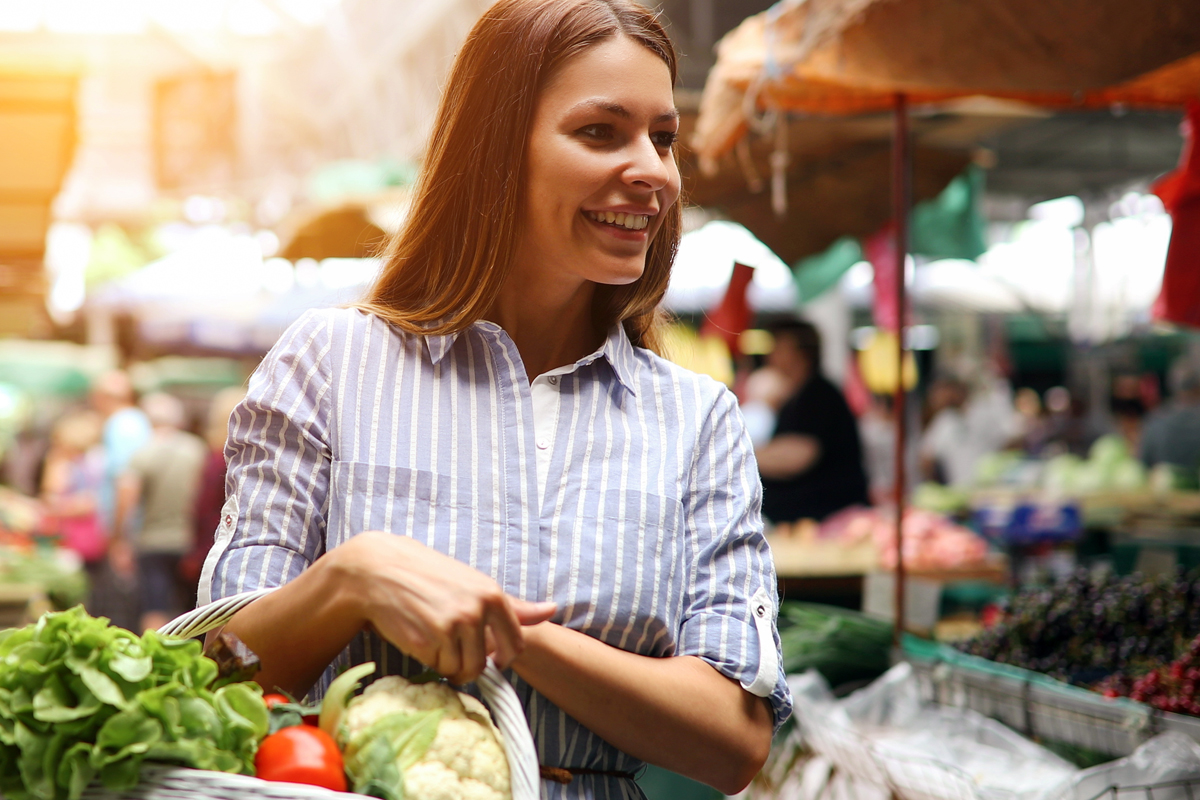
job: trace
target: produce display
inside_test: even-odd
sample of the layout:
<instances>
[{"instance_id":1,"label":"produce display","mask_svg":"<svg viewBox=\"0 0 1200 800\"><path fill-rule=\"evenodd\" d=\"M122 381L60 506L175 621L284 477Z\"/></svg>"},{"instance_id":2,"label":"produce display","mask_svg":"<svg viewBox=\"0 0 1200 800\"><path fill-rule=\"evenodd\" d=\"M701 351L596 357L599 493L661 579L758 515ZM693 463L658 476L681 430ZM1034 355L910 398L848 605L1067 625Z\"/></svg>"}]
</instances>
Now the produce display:
<instances>
[{"instance_id":1,"label":"produce display","mask_svg":"<svg viewBox=\"0 0 1200 800\"><path fill-rule=\"evenodd\" d=\"M1200 637L1196 637L1183 654L1170 664L1147 672L1135 679L1125 672L1115 673L1096 687L1107 697L1128 697L1139 702L1144 702L1164 711L1200 716L1200 699L1197 695L1197 689L1200 684Z\"/></svg>"},{"instance_id":2,"label":"produce display","mask_svg":"<svg viewBox=\"0 0 1200 800\"><path fill-rule=\"evenodd\" d=\"M267 713L257 684L219 680L217 663L202 655L199 642L164 638L151 631L139 637L76 609L46 614L35 624L0 632L0 793L10 800L77 800L94 777L113 790L129 789L137 783L142 762L148 760L235 773L252 774L255 749L267 730Z\"/></svg>"},{"instance_id":3,"label":"produce display","mask_svg":"<svg viewBox=\"0 0 1200 800\"><path fill-rule=\"evenodd\" d=\"M1136 491L1148 488L1152 477L1120 436L1109 434L1098 438L1090 447L1086 459L1066 452L1043 461L1029 459L1018 451L1002 451L985 455L976 466L975 485L981 488L1006 486L1016 488L1043 490L1052 495L1077 496L1109 491ZM1157 489L1176 488L1172 486L1155 485ZM1162 484L1161 476L1156 483Z\"/></svg>"},{"instance_id":4,"label":"produce display","mask_svg":"<svg viewBox=\"0 0 1200 800\"><path fill-rule=\"evenodd\" d=\"M917 570L950 570L977 565L985 561L988 554L987 542L975 533L940 514L914 508L905 509L902 525L905 568ZM822 523L819 535L823 538L835 538L850 543L873 541L878 552L881 565L888 569L895 569L897 562L894 513L884 509L851 508L830 517Z\"/></svg>"},{"instance_id":5,"label":"produce display","mask_svg":"<svg viewBox=\"0 0 1200 800\"><path fill-rule=\"evenodd\" d=\"M789 601L781 604L779 618L783 666L786 674L798 674L816 668L832 686L854 681L876 678L890 668L890 650L892 642L892 624L855 611L826 605Z\"/></svg>"},{"instance_id":6,"label":"produce display","mask_svg":"<svg viewBox=\"0 0 1200 800\"><path fill-rule=\"evenodd\" d=\"M1003 610L1000 619L977 637L958 645L961 650L990 660L1040 672L1071 683L1133 696L1137 680L1165 669L1174 684L1159 677L1142 684L1141 700L1153 700L1147 689L1155 685L1174 688L1178 682L1180 696L1184 696L1189 676L1200 677L1191 661L1197 652L1196 637L1200 635L1200 579L1165 577L1149 581L1136 577L1095 577L1082 570L1056 586L1017 594ZM1179 704L1171 709L1193 714L1190 704Z\"/></svg>"}]
</instances>

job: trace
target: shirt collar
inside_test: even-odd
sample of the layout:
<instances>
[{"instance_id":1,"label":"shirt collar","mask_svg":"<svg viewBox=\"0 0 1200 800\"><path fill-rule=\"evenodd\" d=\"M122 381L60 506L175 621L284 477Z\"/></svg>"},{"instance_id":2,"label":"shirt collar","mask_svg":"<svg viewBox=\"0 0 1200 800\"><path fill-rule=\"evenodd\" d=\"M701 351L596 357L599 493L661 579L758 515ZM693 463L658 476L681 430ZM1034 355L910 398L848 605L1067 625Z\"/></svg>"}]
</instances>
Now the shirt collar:
<instances>
[{"instance_id":1,"label":"shirt collar","mask_svg":"<svg viewBox=\"0 0 1200 800\"><path fill-rule=\"evenodd\" d=\"M598 350L576 362L573 369L577 369L593 362L602 357L607 361L620 384L632 394L636 395L636 383L635 376L637 361L634 349L622 324L617 322L611 329L604 342ZM436 365L446 356L457 339L461 332L439 335L427 335L423 337L431 362ZM478 321L471 326L490 332L499 332L503 329L494 323L487 321Z\"/></svg>"}]
</instances>

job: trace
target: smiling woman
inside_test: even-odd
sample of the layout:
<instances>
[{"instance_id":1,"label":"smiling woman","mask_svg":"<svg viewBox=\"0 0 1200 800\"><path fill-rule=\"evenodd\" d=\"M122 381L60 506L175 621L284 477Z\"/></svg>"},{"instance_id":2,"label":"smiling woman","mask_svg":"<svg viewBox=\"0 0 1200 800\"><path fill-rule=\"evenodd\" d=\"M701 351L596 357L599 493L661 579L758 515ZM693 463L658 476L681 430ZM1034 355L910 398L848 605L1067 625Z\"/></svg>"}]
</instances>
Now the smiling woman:
<instances>
[{"instance_id":1,"label":"smiling woman","mask_svg":"<svg viewBox=\"0 0 1200 800\"><path fill-rule=\"evenodd\" d=\"M338 667L374 660L386 674L413 674L430 666L457 684L475 680L488 656L512 670L547 773L569 781L542 786L548 798L641 797L632 776L646 760L733 793L745 786L766 758L773 730L791 711L775 627L776 579L762 530L760 488L753 452L733 395L721 384L682 369L656 354L658 313L680 237L680 179L675 157L674 50L654 15L627 0L498 0L473 29L451 72L406 226L396 235L368 301L355 308L309 312L285 334L252 377L246 399L232 415L226 453L230 492L201 582L201 600L269 586L283 587L241 610L228 626L260 656L264 686L322 693Z\"/></svg>"}]
</instances>

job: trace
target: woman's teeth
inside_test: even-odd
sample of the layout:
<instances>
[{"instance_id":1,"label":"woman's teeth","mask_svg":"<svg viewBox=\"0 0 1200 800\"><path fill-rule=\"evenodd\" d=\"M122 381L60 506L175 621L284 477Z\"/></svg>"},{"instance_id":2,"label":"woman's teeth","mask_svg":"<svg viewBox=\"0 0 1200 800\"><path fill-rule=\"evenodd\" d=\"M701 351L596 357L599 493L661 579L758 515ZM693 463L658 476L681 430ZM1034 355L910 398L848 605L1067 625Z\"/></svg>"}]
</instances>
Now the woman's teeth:
<instances>
[{"instance_id":1,"label":"woman's teeth","mask_svg":"<svg viewBox=\"0 0 1200 800\"><path fill-rule=\"evenodd\" d=\"M591 219L597 222L616 225L631 230L641 230L647 227L650 217L646 215L606 212L598 212L586 211L586 215Z\"/></svg>"}]
</instances>

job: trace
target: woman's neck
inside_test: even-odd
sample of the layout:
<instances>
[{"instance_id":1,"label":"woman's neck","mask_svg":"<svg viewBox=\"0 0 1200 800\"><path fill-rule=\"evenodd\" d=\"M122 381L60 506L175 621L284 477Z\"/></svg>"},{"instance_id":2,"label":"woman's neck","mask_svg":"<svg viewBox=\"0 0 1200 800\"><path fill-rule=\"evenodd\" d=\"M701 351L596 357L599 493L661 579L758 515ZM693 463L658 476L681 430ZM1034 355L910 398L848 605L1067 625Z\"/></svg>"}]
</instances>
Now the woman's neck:
<instances>
[{"instance_id":1,"label":"woman's neck","mask_svg":"<svg viewBox=\"0 0 1200 800\"><path fill-rule=\"evenodd\" d=\"M501 326L513 340L520 354L530 381L547 371L571 364L595 351L602 343L605 333L596 329L593 320L594 283L586 282L569 292L555 292L544 286L532 287L525 285L516 289L504 288L486 317Z\"/></svg>"}]
</instances>

